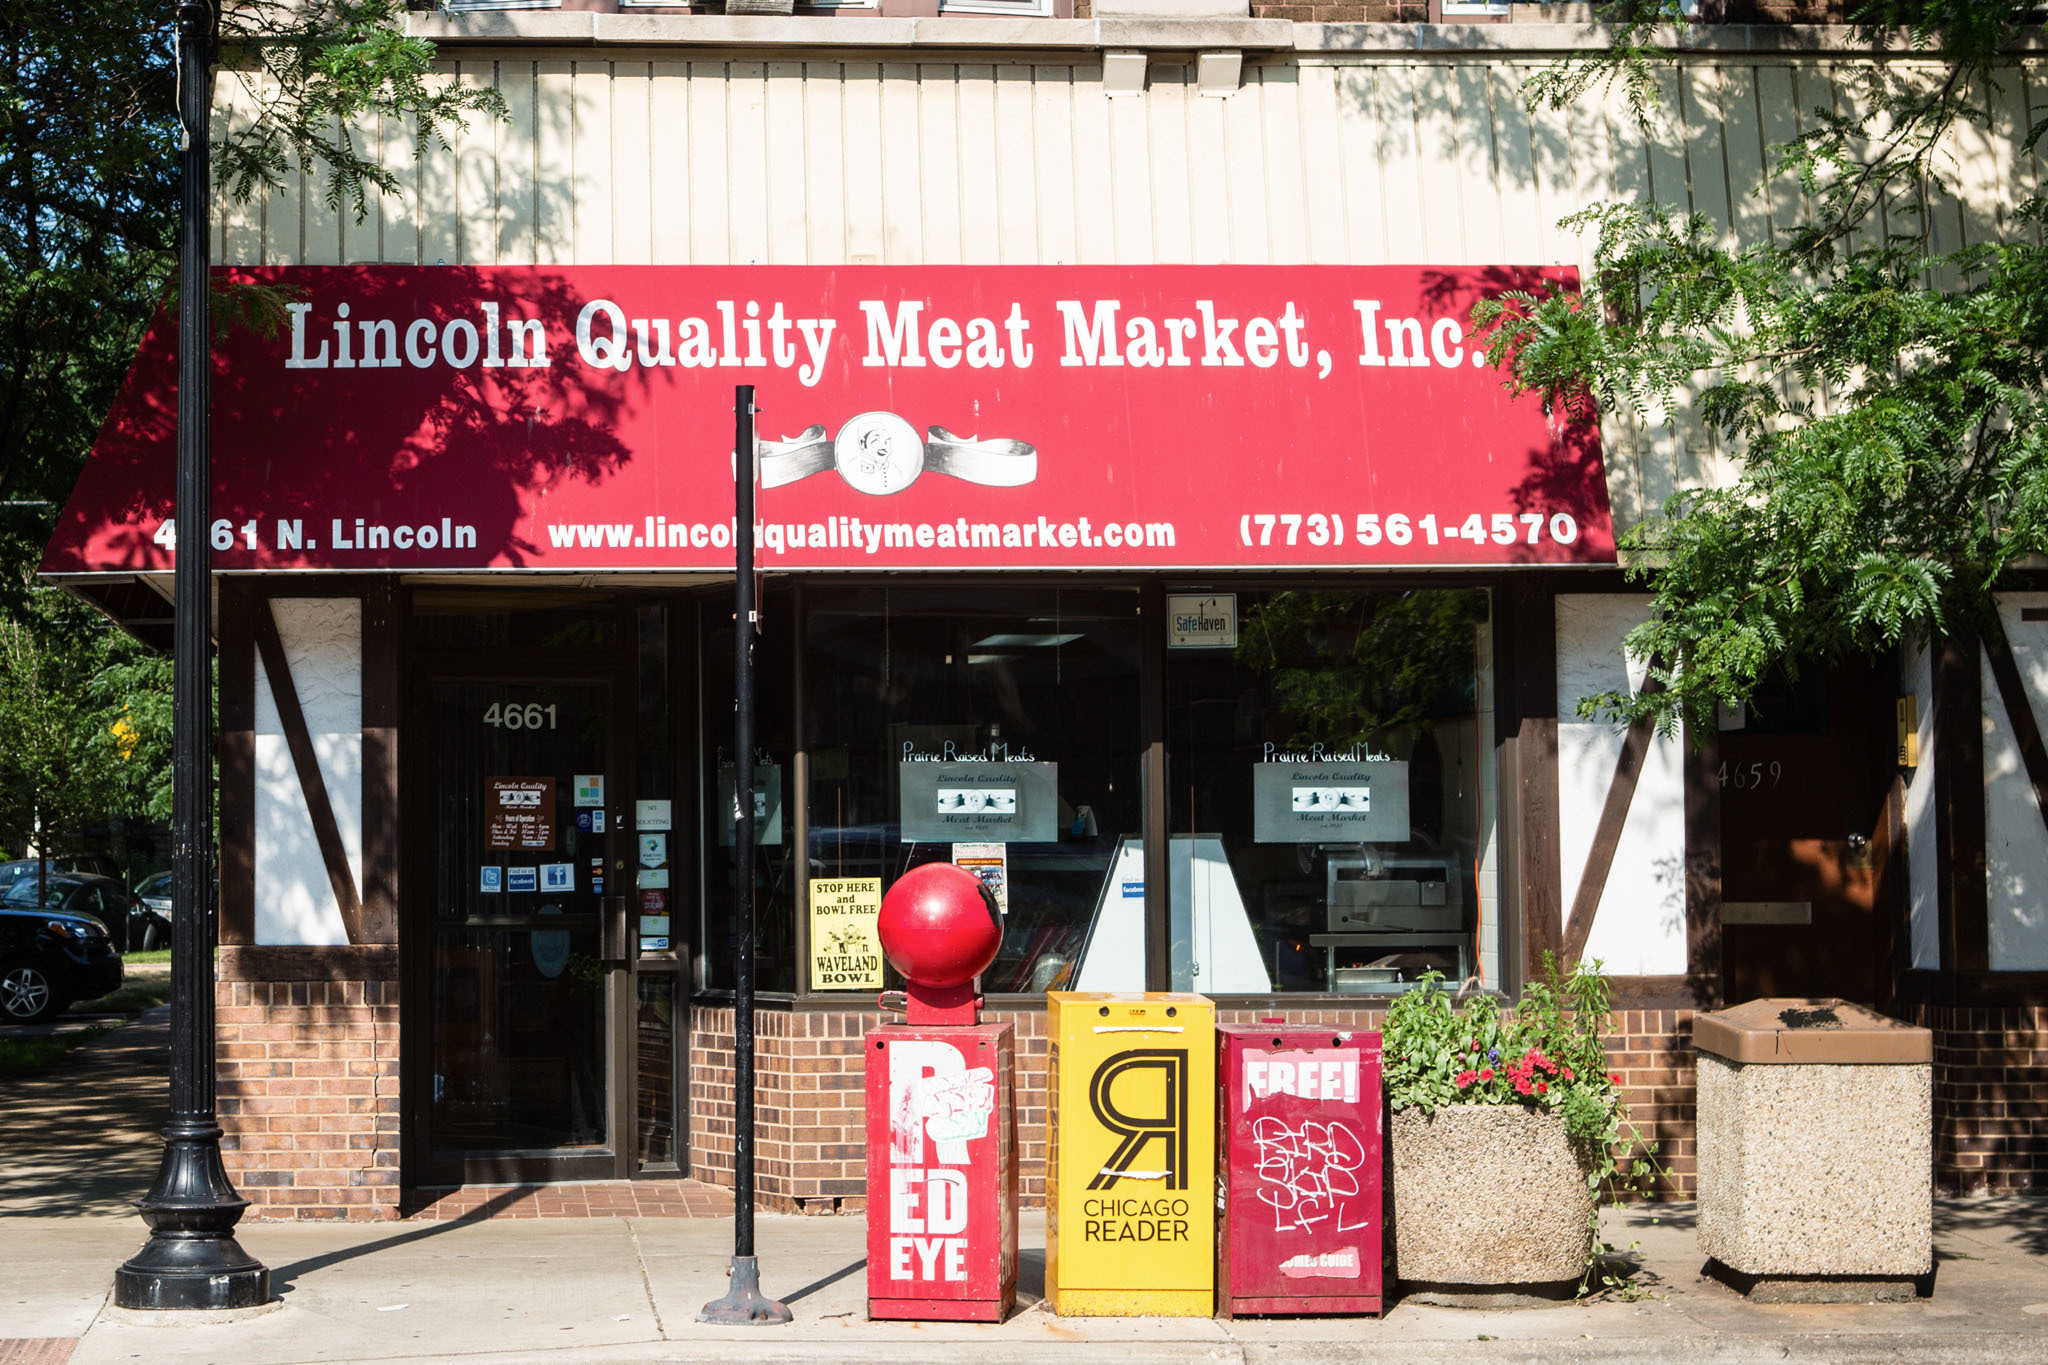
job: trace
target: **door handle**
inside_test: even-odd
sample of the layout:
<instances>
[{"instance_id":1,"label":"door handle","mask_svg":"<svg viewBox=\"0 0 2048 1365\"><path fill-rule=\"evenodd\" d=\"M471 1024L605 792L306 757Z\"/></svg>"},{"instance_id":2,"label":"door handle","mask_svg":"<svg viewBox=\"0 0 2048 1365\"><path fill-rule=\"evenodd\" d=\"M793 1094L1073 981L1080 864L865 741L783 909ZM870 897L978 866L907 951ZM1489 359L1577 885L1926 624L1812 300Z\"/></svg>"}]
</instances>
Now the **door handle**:
<instances>
[{"instance_id":1,"label":"door handle","mask_svg":"<svg viewBox=\"0 0 2048 1365\"><path fill-rule=\"evenodd\" d=\"M604 897L602 901L601 926L601 962L607 968L628 966L630 954L626 912L627 898L623 895Z\"/></svg>"}]
</instances>

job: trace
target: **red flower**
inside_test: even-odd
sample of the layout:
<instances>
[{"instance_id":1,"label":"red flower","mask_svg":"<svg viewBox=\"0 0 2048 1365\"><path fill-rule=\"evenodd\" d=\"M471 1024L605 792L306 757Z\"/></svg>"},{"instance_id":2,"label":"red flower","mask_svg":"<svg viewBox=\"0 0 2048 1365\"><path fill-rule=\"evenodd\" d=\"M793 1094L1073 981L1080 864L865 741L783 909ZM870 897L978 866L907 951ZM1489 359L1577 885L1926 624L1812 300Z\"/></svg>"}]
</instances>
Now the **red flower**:
<instances>
[{"instance_id":1,"label":"red flower","mask_svg":"<svg viewBox=\"0 0 2048 1365\"><path fill-rule=\"evenodd\" d=\"M1468 1069L1457 1074L1455 1081L1456 1086L1461 1090L1468 1087L1476 1078L1476 1073Z\"/></svg>"},{"instance_id":2,"label":"red flower","mask_svg":"<svg viewBox=\"0 0 2048 1365\"><path fill-rule=\"evenodd\" d=\"M1571 1068L1567 1067L1563 1069L1563 1078L1570 1081L1576 1078Z\"/></svg>"},{"instance_id":3,"label":"red flower","mask_svg":"<svg viewBox=\"0 0 2048 1365\"><path fill-rule=\"evenodd\" d=\"M1622 1085L1623 1081L1620 1074L1618 1072L1609 1074L1608 1078L1610 1083L1618 1087Z\"/></svg>"},{"instance_id":4,"label":"red flower","mask_svg":"<svg viewBox=\"0 0 2048 1365\"><path fill-rule=\"evenodd\" d=\"M1493 1068L1489 1067L1480 1070L1478 1074L1478 1079L1482 1082L1489 1082L1493 1080L1495 1076Z\"/></svg>"},{"instance_id":5,"label":"red flower","mask_svg":"<svg viewBox=\"0 0 2048 1365\"><path fill-rule=\"evenodd\" d=\"M1515 1087L1519 1094L1526 1095L1532 1093L1532 1086L1530 1081L1525 1077L1516 1080Z\"/></svg>"},{"instance_id":6,"label":"red flower","mask_svg":"<svg viewBox=\"0 0 2048 1365\"><path fill-rule=\"evenodd\" d=\"M1537 1081L1534 1084L1535 1093L1542 1094L1547 1092L1547 1082Z\"/></svg>"},{"instance_id":7,"label":"red flower","mask_svg":"<svg viewBox=\"0 0 2048 1365\"><path fill-rule=\"evenodd\" d=\"M1468 1050L1475 1052L1480 1051L1480 1045L1478 1041L1474 1040L1469 1042Z\"/></svg>"}]
</instances>

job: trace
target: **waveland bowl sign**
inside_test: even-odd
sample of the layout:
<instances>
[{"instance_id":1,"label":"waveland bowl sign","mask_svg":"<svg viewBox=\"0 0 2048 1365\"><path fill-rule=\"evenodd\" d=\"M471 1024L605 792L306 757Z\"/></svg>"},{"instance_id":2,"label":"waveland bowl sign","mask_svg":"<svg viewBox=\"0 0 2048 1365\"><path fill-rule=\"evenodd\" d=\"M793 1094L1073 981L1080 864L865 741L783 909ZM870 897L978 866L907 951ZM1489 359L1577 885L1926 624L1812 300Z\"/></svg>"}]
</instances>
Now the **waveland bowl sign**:
<instances>
[{"instance_id":1,"label":"waveland bowl sign","mask_svg":"<svg viewBox=\"0 0 2048 1365\"><path fill-rule=\"evenodd\" d=\"M770 570L1411 565L1613 562L1613 533L1596 432L1507 395L1467 331L1471 303L1493 290L1572 284L1564 269L1375 267L589 267L346 267L217 271L216 288L271 285L288 301L276 329L234 331L215 348L212 546L220 569L717 569L732 563L732 387L755 383L761 408L760 562ZM50 547L46 571L161 570L172 562L173 330L152 331Z\"/></svg>"}]
</instances>

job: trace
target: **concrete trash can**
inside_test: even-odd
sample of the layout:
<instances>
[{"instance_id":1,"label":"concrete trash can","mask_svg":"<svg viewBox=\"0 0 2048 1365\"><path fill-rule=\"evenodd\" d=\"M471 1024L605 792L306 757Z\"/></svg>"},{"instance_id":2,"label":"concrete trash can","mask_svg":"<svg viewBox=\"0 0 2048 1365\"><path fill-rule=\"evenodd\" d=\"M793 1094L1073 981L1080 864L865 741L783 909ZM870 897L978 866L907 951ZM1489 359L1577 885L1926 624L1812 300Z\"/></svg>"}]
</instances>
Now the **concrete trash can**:
<instances>
[{"instance_id":1,"label":"concrete trash can","mask_svg":"<svg viewBox=\"0 0 2048 1365\"><path fill-rule=\"evenodd\" d=\"M1932 1034L1838 999L1760 999L1697 1017L1698 1242L1719 1276L1754 1299L1766 1302L1854 1302L1906 1298L1932 1286Z\"/></svg>"}]
</instances>

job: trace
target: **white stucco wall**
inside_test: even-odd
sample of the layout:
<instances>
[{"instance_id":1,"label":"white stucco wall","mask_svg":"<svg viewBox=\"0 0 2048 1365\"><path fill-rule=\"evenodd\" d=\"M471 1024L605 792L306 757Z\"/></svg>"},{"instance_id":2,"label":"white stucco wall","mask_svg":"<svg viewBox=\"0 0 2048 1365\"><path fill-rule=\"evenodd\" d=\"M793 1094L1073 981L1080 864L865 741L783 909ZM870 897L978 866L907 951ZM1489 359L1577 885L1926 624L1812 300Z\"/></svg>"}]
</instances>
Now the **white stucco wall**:
<instances>
[{"instance_id":1,"label":"white stucco wall","mask_svg":"<svg viewBox=\"0 0 2048 1365\"><path fill-rule=\"evenodd\" d=\"M2012 730L2009 716L1986 659L1982 671L1990 967L1994 970L2048 970L2048 834ZM2022 622L2022 610L2048 608L2048 593L2006 593L1999 597L1999 612L2038 727L2048 734L2048 621Z\"/></svg>"},{"instance_id":2,"label":"white stucco wall","mask_svg":"<svg viewBox=\"0 0 2048 1365\"><path fill-rule=\"evenodd\" d=\"M349 939L328 875L261 656L255 661L254 938L259 945L344 945ZM285 655L356 886L362 885L361 609L359 599L283 598L270 602Z\"/></svg>"},{"instance_id":3,"label":"white stucco wall","mask_svg":"<svg viewBox=\"0 0 2048 1365\"><path fill-rule=\"evenodd\" d=\"M1611 975L1682 975L1687 969L1683 737L1653 737L1585 949L1585 960L1599 959ZM1648 598L1638 594L1568 594L1556 598L1560 847L1563 904L1568 915L1580 885L1626 732L1611 723L1582 720L1575 713L1581 697L1623 688L1638 693L1646 675L1642 661L1626 658L1621 645L1628 631L1646 618Z\"/></svg>"}]
</instances>

